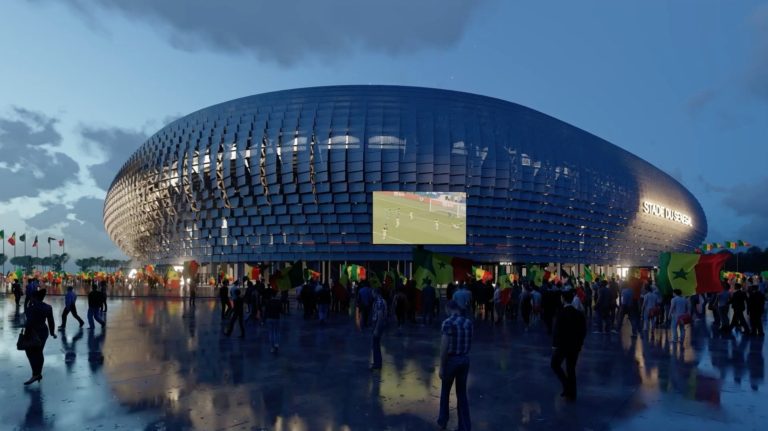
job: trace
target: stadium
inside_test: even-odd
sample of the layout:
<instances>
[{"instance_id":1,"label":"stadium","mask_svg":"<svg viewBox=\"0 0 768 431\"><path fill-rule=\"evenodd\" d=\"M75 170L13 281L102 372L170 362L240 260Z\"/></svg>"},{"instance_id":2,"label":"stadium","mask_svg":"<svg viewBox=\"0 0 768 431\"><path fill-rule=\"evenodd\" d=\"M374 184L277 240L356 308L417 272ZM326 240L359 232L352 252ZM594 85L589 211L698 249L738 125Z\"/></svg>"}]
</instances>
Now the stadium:
<instances>
[{"instance_id":1,"label":"stadium","mask_svg":"<svg viewBox=\"0 0 768 431\"><path fill-rule=\"evenodd\" d=\"M150 137L122 166L109 189L104 206L104 225L112 240L129 256L141 262L176 264L190 259L217 264L238 264L258 262L410 262L414 246L483 263L588 263L600 265L654 266L661 251L692 251L707 235L707 220L696 198L672 177L640 158L596 136L524 106L489 97L446 90L392 86L335 86L286 90L246 97L205 108L173 121Z\"/></svg>"}]
</instances>

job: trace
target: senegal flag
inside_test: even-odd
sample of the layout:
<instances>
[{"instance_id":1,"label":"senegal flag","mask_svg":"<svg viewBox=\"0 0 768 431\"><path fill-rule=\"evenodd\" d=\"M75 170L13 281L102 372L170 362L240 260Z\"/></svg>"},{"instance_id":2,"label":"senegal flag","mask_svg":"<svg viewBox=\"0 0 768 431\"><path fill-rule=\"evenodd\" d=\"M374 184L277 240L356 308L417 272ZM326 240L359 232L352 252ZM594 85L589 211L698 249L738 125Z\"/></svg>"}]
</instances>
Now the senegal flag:
<instances>
[{"instance_id":1,"label":"senegal flag","mask_svg":"<svg viewBox=\"0 0 768 431\"><path fill-rule=\"evenodd\" d=\"M425 284L428 279L432 285L444 285L457 280L461 281L466 279L466 274L471 270L471 261L447 255L436 253L423 249L415 248L413 252L414 272L413 277L416 283L416 288L421 289Z\"/></svg>"},{"instance_id":2,"label":"senegal flag","mask_svg":"<svg viewBox=\"0 0 768 431\"><path fill-rule=\"evenodd\" d=\"M584 270L584 281L587 282L593 282L594 280L594 275L589 265L585 265Z\"/></svg>"},{"instance_id":3,"label":"senegal flag","mask_svg":"<svg viewBox=\"0 0 768 431\"><path fill-rule=\"evenodd\" d=\"M542 286L544 279L544 272L539 265L534 265L527 268L527 278L538 287Z\"/></svg>"},{"instance_id":4,"label":"senegal flag","mask_svg":"<svg viewBox=\"0 0 768 431\"><path fill-rule=\"evenodd\" d=\"M683 296L689 296L697 293L720 292L722 288L720 281L720 271L725 262L732 256L729 252L702 255L689 253L673 253L667 252L660 255L658 286L663 295L671 295L673 289L681 289Z\"/></svg>"},{"instance_id":5,"label":"senegal flag","mask_svg":"<svg viewBox=\"0 0 768 431\"><path fill-rule=\"evenodd\" d=\"M276 290L289 290L303 283L303 274L301 262L296 262L289 265L280 271L272 275L270 282L271 287Z\"/></svg>"},{"instance_id":6,"label":"senegal flag","mask_svg":"<svg viewBox=\"0 0 768 431\"><path fill-rule=\"evenodd\" d=\"M493 275L491 272L484 269L480 267L474 267L473 265L472 271L473 269L473 273L475 280L481 281L484 283L493 279Z\"/></svg>"}]
</instances>

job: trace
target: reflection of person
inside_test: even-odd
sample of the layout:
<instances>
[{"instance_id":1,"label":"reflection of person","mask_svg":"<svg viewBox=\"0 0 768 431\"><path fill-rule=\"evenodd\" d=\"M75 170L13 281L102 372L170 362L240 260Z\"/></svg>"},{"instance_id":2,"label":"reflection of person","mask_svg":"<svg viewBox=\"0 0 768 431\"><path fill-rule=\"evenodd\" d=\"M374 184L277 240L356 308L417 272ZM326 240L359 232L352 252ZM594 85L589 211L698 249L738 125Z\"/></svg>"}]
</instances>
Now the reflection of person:
<instances>
[{"instance_id":1,"label":"reflection of person","mask_svg":"<svg viewBox=\"0 0 768 431\"><path fill-rule=\"evenodd\" d=\"M67 292L65 296L65 305L64 309L62 313L62 322L59 329L64 330L66 327L67 316L70 312L79 323L80 327L84 326L84 321L80 317L77 312L76 307L76 300L77 296L72 285L67 288Z\"/></svg>"},{"instance_id":2,"label":"reflection of person","mask_svg":"<svg viewBox=\"0 0 768 431\"><path fill-rule=\"evenodd\" d=\"M279 327L280 317L282 310L282 303L276 292L270 290L271 297L267 301L265 315L269 333L268 334L269 342L271 346L271 352L274 353L279 349Z\"/></svg>"},{"instance_id":3,"label":"reflection of person","mask_svg":"<svg viewBox=\"0 0 768 431\"><path fill-rule=\"evenodd\" d=\"M221 318L224 319L226 315L227 311L229 311L230 307L229 300L229 295L228 282L225 278L221 283L219 290L219 297L221 305Z\"/></svg>"},{"instance_id":4,"label":"reflection of person","mask_svg":"<svg viewBox=\"0 0 768 431\"><path fill-rule=\"evenodd\" d=\"M439 375L442 380L439 415L436 423L444 430L449 420L449 404L450 392L455 380L456 383L457 413L458 419L458 430L467 431L471 430L470 413L467 392L467 381L470 363L468 355L470 351L473 329L473 325L471 320L463 316L459 305L456 301L452 300L446 304L446 311L450 316L442 322L441 357Z\"/></svg>"},{"instance_id":5,"label":"reflection of person","mask_svg":"<svg viewBox=\"0 0 768 431\"><path fill-rule=\"evenodd\" d=\"M382 297L379 289L373 289L373 295L374 299L373 304L373 316L374 324L372 338L372 351L373 359L372 364L370 367L371 370L380 370L382 367L381 340L384 331L386 327L387 314L387 306L386 302Z\"/></svg>"},{"instance_id":6,"label":"reflection of person","mask_svg":"<svg viewBox=\"0 0 768 431\"><path fill-rule=\"evenodd\" d=\"M762 317L764 311L766 298L764 294L759 289L757 285L751 286L751 290L747 302L747 310L749 315L751 331L751 334L757 336L764 336Z\"/></svg>"},{"instance_id":7,"label":"reflection of person","mask_svg":"<svg viewBox=\"0 0 768 431\"><path fill-rule=\"evenodd\" d=\"M240 334L240 338L244 338L244 325L243 320L244 306L244 302L242 298L240 293L240 289L235 289L234 292L233 307L233 311L229 325L226 335L230 336L234 328L235 323L239 321Z\"/></svg>"},{"instance_id":8,"label":"reflection of person","mask_svg":"<svg viewBox=\"0 0 768 431\"><path fill-rule=\"evenodd\" d=\"M42 380L42 370L44 362L43 350L49 334L56 339L55 330L55 325L51 306L43 302L46 294L46 289L37 289L26 311L26 322L25 330L28 336L36 336L40 341L39 346L31 347L27 348L25 352L31 368L32 373L32 377L23 384L27 385Z\"/></svg>"},{"instance_id":9,"label":"reflection of person","mask_svg":"<svg viewBox=\"0 0 768 431\"><path fill-rule=\"evenodd\" d=\"M555 320L553 331L553 351L551 359L551 367L562 384L563 389L561 396L574 401L577 393L576 382L576 365L586 332L586 320L583 313L576 309L573 305L574 291L568 290L563 292L562 299L564 306L559 310ZM566 371L562 371L562 361L566 361Z\"/></svg>"}]
</instances>

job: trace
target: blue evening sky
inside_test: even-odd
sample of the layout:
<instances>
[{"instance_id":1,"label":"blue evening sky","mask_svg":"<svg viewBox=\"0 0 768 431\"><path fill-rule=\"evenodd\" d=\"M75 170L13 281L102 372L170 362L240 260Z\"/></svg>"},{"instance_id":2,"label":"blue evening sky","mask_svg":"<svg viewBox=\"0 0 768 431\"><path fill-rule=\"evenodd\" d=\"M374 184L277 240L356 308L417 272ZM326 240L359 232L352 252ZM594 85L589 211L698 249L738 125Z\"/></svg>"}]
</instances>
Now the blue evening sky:
<instances>
[{"instance_id":1,"label":"blue evening sky","mask_svg":"<svg viewBox=\"0 0 768 431\"><path fill-rule=\"evenodd\" d=\"M96 255L122 257L103 231L100 212L106 188L121 164L141 142L168 121L206 106L251 94L297 87L340 84L389 84L437 87L498 97L539 110L606 139L653 163L682 182L700 200L708 217L710 241L743 240L768 247L768 21L768 2L699 0L639 2L571 1L540 2L439 0L403 1L288 0L279 2L119 0L30 0L2 2L0 13L0 229L67 239L67 250L77 257Z\"/></svg>"}]
</instances>

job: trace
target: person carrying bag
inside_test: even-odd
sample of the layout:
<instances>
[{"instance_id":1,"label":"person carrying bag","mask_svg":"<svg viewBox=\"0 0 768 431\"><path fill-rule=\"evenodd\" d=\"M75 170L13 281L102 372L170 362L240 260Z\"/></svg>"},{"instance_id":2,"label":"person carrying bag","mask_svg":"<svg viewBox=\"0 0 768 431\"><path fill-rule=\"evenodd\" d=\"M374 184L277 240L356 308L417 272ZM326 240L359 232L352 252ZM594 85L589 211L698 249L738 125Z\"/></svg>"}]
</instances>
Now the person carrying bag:
<instances>
[{"instance_id":1,"label":"person carrying bag","mask_svg":"<svg viewBox=\"0 0 768 431\"><path fill-rule=\"evenodd\" d=\"M26 316L27 322L17 342L17 349L24 350L28 359L31 368L32 374L31 378L24 382L24 385L29 385L35 382L42 380L42 370L44 362L43 350L49 334L56 339L54 318L51 306L43 302L46 294L46 289L39 289L34 292L34 297L26 311Z\"/></svg>"}]
</instances>

